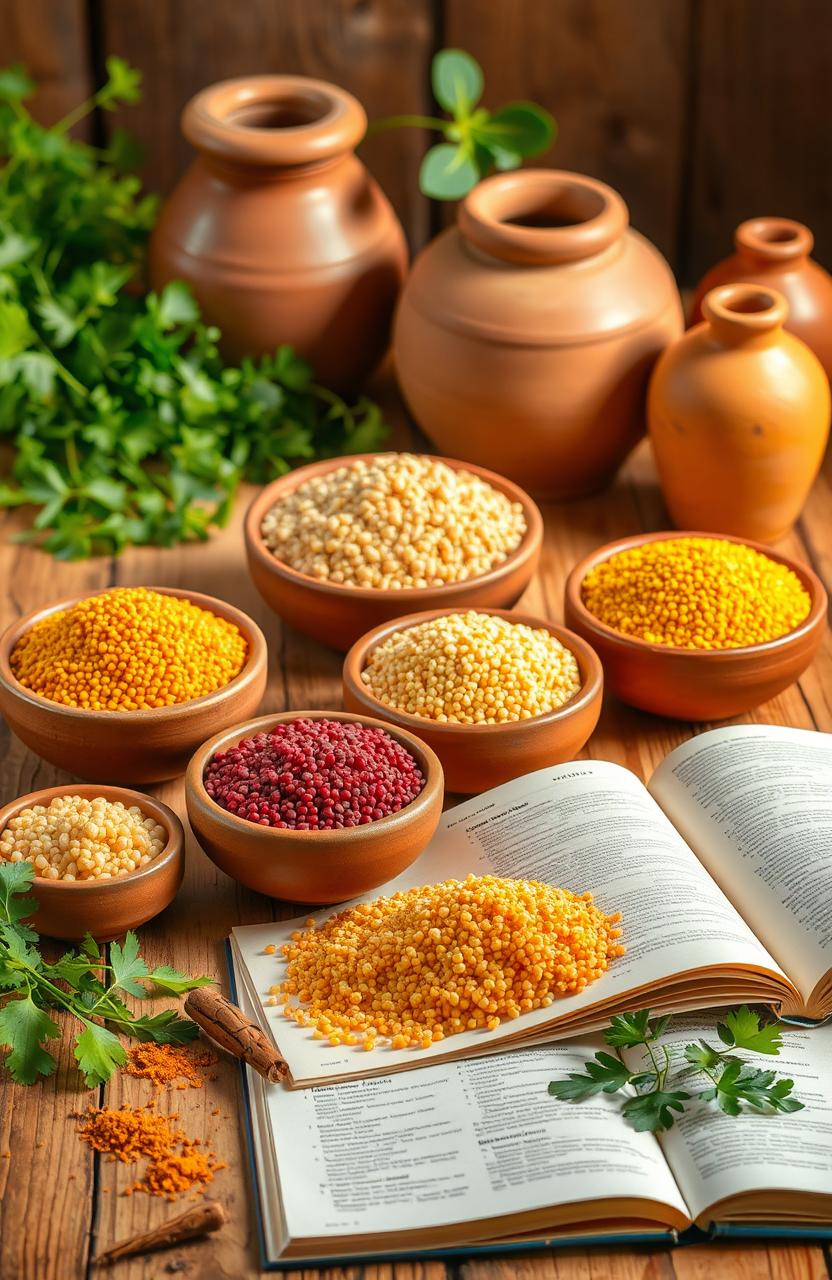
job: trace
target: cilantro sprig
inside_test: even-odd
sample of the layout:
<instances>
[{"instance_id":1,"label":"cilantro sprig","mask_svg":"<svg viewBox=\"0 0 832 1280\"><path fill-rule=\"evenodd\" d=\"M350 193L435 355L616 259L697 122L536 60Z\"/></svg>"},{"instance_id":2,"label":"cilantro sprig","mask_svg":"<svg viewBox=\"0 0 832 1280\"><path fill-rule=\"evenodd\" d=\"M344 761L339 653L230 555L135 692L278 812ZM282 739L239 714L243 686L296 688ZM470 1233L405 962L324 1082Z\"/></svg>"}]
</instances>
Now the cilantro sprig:
<instances>
[{"instance_id":1,"label":"cilantro sprig","mask_svg":"<svg viewBox=\"0 0 832 1280\"><path fill-rule=\"evenodd\" d=\"M111 943L108 964L95 941L88 934L78 950L69 950L52 964L39 953L37 932L24 922L36 909L36 901L28 892L34 881L34 870L28 862L15 863L0 861L0 995L9 997L0 1010L0 1044L8 1047L4 1065L16 1082L27 1085L54 1072L57 1062L47 1043L61 1036L60 1027L51 1015L56 1009L70 1014L82 1024L75 1037L75 1056L88 1088L104 1082L126 1061L126 1052L115 1031L137 1039L159 1043L187 1043L199 1034L196 1024L169 1009L152 1015L135 1015L120 998L123 993L141 1000L154 993L178 994L212 983L210 976L191 978L165 965L150 971L140 954L137 936L128 931L123 944Z\"/></svg>"},{"instance_id":2,"label":"cilantro sprig","mask_svg":"<svg viewBox=\"0 0 832 1280\"><path fill-rule=\"evenodd\" d=\"M502 171L518 168L524 159L545 152L552 144L556 135L556 124L549 112L534 103L526 101L513 102L493 112L479 105L484 89L483 73L475 59L462 49L444 49L435 54L432 63L432 90L437 103L450 114L450 118L415 115L399 115L372 122L368 135L399 127L415 127L440 133L445 140L429 148L422 162L419 179L420 188L425 195L442 200L458 199L467 194L480 180L495 170Z\"/></svg>"},{"instance_id":3,"label":"cilantro sprig","mask_svg":"<svg viewBox=\"0 0 832 1280\"><path fill-rule=\"evenodd\" d=\"M228 368L218 352L219 330L203 323L197 304L183 283L173 282L159 295L141 293L142 271L147 240L158 210L155 197L144 195L133 171L138 152L125 133L116 130L107 148L98 149L70 136L69 129L93 109L111 110L140 98L140 75L122 59L109 58L107 80L93 97L48 129L35 122L23 104L36 88L20 66L0 71L0 444L5 437L13 447L11 471L0 484L0 507L34 505L39 510L26 537L64 560L120 551L130 544L172 545L183 540L204 539L229 516L240 480L268 481L302 460L375 449L385 435L380 409L366 398L352 404L315 382L312 369L288 347Z\"/></svg>"},{"instance_id":4,"label":"cilantro sprig","mask_svg":"<svg viewBox=\"0 0 832 1280\"><path fill-rule=\"evenodd\" d=\"M744 1052L777 1056L783 1043L780 1023L762 1021L758 1013L745 1006L729 1013L716 1029L722 1048L702 1039L686 1045L681 1054L684 1065L672 1077L679 1062L677 1052L658 1042L670 1023L669 1015L651 1020L649 1009L613 1017L603 1039L616 1050L615 1055L602 1051L584 1065L584 1072L571 1072L566 1079L549 1083L548 1094L562 1101L580 1102L604 1092L611 1095L627 1088L628 1095L620 1110L629 1124L638 1131L660 1132L671 1128L688 1103L695 1100L714 1103L725 1115L738 1116L745 1108L767 1113L793 1113L805 1105L792 1095L794 1082L745 1062L738 1054ZM632 1071L620 1056L623 1048L642 1049L645 1062L640 1070ZM708 1085L694 1092L677 1086L690 1083L692 1074L707 1077Z\"/></svg>"}]
</instances>

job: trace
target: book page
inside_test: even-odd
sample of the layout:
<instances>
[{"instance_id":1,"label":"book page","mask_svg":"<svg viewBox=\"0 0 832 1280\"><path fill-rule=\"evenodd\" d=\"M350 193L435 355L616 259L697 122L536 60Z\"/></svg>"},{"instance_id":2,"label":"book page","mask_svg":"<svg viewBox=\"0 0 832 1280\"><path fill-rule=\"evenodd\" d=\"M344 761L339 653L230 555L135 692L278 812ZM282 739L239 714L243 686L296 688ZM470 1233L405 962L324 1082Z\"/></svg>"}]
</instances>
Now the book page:
<instances>
[{"instance_id":1,"label":"book page","mask_svg":"<svg viewBox=\"0 0 832 1280\"><path fill-rule=\"evenodd\" d=\"M748 1055L754 1066L794 1079L794 1095L806 1105L804 1110L784 1115L769 1115L748 1111L736 1117L725 1115L712 1104L693 1102L671 1130L660 1136L661 1146L695 1219L720 1220L719 1210L712 1216L708 1209L726 1198L754 1192L773 1192L768 1201L775 1207L782 1192L830 1196L829 1213L832 1217L832 1026L803 1031L787 1030L779 1056ZM715 1028L720 1016L716 1011L706 1023L700 1016L675 1020L662 1038L663 1043L680 1047L701 1037L718 1044ZM631 1053L624 1056L635 1067Z\"/></svg>"},{"instance_id":2,"label":"book page","mask_svg":"<svg viewBox=\"0 0 832 1280\"><path fill-rule=\"evenodd\" d=\"M746 725L709 731L676 748L656 770L649 787L653 794L807 1000L820 979L832 968L832 736L777 726Z\"/></svg>"},{"instance_id":3,"label":"book page","mask_svg":"<svg viewBox=\"0 0 832 1280\"><path fill-rule=\"evenodd\" d=\"M431 845L403 875L365 898L475 873L540 880L579 893L589 890L605 913L621 911L625 954L597 981L578 994L558 999L551 1008L532 1011L492 1032L468 1030L423 1049L393 1050L381 1043L367 1053L362 1047L331 1046L265 1003L267 991L281 980L286 964L279 950L306 918L234 929L232 940L260 1003L259 1021L270 1029L289 1064L295 1085L353 1074L366 1075L447 1057L449 1053L495 1051L508 1035L541 1035L557 1021L625 993L698 968L745 965L779 973L776 964L638 780L630 771L606 762L586 761L538 771L446 811ZM264 954L266 945L277 946L277 954ZM317 909L314 914L319 921L330 909Z\"/></svg>"},{"instance_id":4,"label":"book page","mask_svg":"<svg viewBox=\"0 0 832 1280\"><path fill-rule=\"evenodd\" d=\"M576 1109L547 1095L548 1081L579 1067L595 1049L549 1046L541 1049L431 1066L403 1075L383 1076L301 1091L265 1085L267 1113L274 1144L286 1232L291 1239L388 1233L397 1238L409 1231L470 1222L469 1240L488 1235L487 1218L615 1197L666 1203L673 1211L670 1221L682 1226L690 1216L654 1137L629 1130L617 1114L617 1104L604 1094Z\"/></svg>"}]
</instances>

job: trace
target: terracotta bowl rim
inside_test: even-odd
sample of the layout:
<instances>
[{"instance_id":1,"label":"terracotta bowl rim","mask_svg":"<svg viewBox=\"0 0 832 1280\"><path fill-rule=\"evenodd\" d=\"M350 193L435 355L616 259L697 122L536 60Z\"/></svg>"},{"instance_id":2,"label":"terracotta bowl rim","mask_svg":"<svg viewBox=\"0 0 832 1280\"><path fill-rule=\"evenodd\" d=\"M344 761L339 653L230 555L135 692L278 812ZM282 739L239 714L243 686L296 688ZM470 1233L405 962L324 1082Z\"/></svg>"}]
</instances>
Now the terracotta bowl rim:
<instances>
[{"instance_id":1,"label":"terracotta bowl rim","mask_svg":"<svg viewBox=\"0 0 832 1280\"><path fill-rule=\"evenodd\" d=\"M633 653L647 653L657 656L665 655L728 664L739 659L776 654L803 640L819 626L823 626L828 606L828 599L824 585L811 567L765 544L737 536L700 531L662 531L631 535L603 544L577 562L568 574L565 586L565 598L571 610L588 632ZM811 602L809 613L797 627L781 636L755 645L725 649L703 650L653 643L619 632L596 617L584 604L580 588L585 577L592 568L622 551L654 541L675 540L701 538L745 545L792 570L809 593Z\"/></svg>"},{"instance_id":2,"label":"terracotta bowl rim","mask_svg":"<svg viewBox=\"0 0 832 1280\"><path fill-rule=\"evenodd\" d=\"M355 642L345 656L342 673L344 687L366 706L371 705L382 710L384 717L416 734L427 733L449 737L489 733L506 735L544 726L555 726L590 707L603 693L603 670L601 660L590 643L564 625L515 610L483 606L463 610L500 617L538 629L546 629L575 654L583 679L580 689L563 705L535 717L496 724L456 724L437 722L405 712L384 703L368 690L360 678L370 651L390 634L454 612L446 608L429 610L404 616L379 625L367 632Z\"/></svg>"},{"instance_id":3,"label":"terracotta bowl rim","mask_svg":"<svg viewBox=\"0 0 832 1280\"><path fill-rule=\"evenodd\" d=\"M440 594L449 601L498 582L536 557L541 547L544 527L542 513L533 498L515 482L485 467L429 452L409 450L379 450L373 452L341 456L317 461L295 469L264 486L249 505L244 522L244 533L247 550L266 571L283 580L332 600L386 603L402 602L403 613L430 594ZM425 587L400 589L359 587L321 580L296 570L279 559L266 547L260 529L263 518L279 497L292 492L305 481L358 461L367 461L393 453L410 453L444 463L456 471L469 471L523 507L527 528L520 542L506 558L485 573L457 582Z\"/></svg>"},{"instance_id":4,"label":"terracotta bowl rim","mask_svg":"<svg viewBox=\"0 0 832 1280\"><path fill-rule=\"evenodd\" d=\"M191 758L185 774L186 803L192 797L210 812L212 819L231 832L250 837L274 839L276 845L288 841L325 843L328 851L342 844L354 844L366 841L370 836L390 831L393 827L407 825L424 814L434 801L437 790L444 796L444 773L440 760L430 746L408 731L365 714L315 709L273 713L240 722L217 733L200 746ZM300 719L331 719L383 729L408 749L417 761L425 777L424 787L411 802L395 813L361 826L320 831L307 831L260 826L229 812L210 797L205 789L203 780L206 764L225 741L249 737L274 725Z\"/></svg>"},{"instance_id":5,"label":"terracotta bowl rim","mask_svg":"<svg viewBox=\"0 0 832 1280\"><path fill-rule=\"evenodd\" d=\"M0 833L4 830L9 820L24 808L39 804L48 804L51 799L67 795L78 795L90 799L100 796L112 801L120 800L128 807L138 805L146 816L153 816L167 830L167 841L161 852L143 866L125 874L102 881L98 879L69 881L57 880L36 876L30 891L34 894L53 891L81 893L92 890L112 893L124 886L133 886L139 882L151 879L170 863L183 856L185 844L184 827L178 815L165 803L139 792L116 784L70 783L40 789L12 800L0 808Z\"/></svg>"},{"instance_id":6,"label":"terracotta bowl rim","mask_svg":"<svg viewBox=\"0 0 832 1280\"><path fill-rule=\"evenodd\" d=\"M250 616L225 600L185 588L148 585L146 590L188 600L209 612L233 622L248 642L248 655L240 672L226 685L215 691L187 701L159 708L108 711L66 706L37 694L19 682L11 669L10 658L14 646L37 621L93 597L119 588L107 587L63 599L25 614L11 623L0 636L0 684L12 697L37 709L67 719L85 723L130 724L167 721L196 716L230 696L241 691L257 679L268 659L267 645L262 630Z\"/></svg>"}]
</instances>

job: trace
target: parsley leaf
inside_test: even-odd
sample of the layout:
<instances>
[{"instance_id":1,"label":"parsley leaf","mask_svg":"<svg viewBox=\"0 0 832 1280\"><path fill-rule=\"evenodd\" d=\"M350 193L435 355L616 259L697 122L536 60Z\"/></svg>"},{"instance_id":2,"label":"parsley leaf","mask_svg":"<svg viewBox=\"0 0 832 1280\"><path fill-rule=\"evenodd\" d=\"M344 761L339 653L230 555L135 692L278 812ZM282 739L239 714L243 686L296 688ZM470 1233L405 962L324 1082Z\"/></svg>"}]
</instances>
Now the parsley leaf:
<instances>
[{"instance_id":1,"label":"parsley leaf","mask_svg":"<svg viewBox=\"0 0 832 1280\"><path fill-rule=\"evenodd\" d=\"M681 1113L684 1109L685 1102L691 1098L690 1093L681 1090L673 1091L656 1089L629 1099L622 1105L622 1114L636 1131L659 1132L671 1128L675 1120L674 1112Z\"/></svg>"},{"instance_id":2,"label":"parsley leaf","mask_svg":"<svg viewBox=\"0 0 832 1280\"><path fill-rule=\"evenodd\" d=\"M159 991L167 994L178 995L197 988L213 984L214 980L207 975L203 975L197 978L191 978L166 965L158 967L147 975L149 979Z\"/></svg>"},{"instance_id":3,"label":"parsley leaf","mask_svg":"<svg viewBox=\"0 0 832 1280\"><path fill-rule=\"evenodd\" d=\"M60 1028L33 1000L30 993L23 998L10 1000L0 1011L0 1044L11 1046L5 1060L5 1065L15 1083L32 1084L38 1076L47 1076L53 1073L56 1067L56 1058L42 1047L42 1041L60 1037Z\"/></svg>"},{"instance_id":4,"label":"parsley leaf","mask_svg":"<svg viewBox=\"0 0 832 1280\"><path fill-rule=\"evenodd\" d=\"M624 1087L630 1080L630 1073L627 1067L618 1059L607 1053L600 1052L595 1055L595 1060L585 1062L585 1074L571 1073L566 1081L552 1081L548 1087L549 1094L561 1100L572 1101L582 1101L601 1092L612 1093Z\"/></svg>"},{"instance_id":5,"label":"parsley leaf","mask_svg":"<svg viewBox=\"0 0 832 1280\"><path fill-rule=\"evenodd\" d=\"M114 1069L124 1064L127 1054L118 1037L106 1028L89 1021L76 1039L75 1056L88 1088L108 1081Z\"/></svg>"},{"instance_id":6,"label":"parsley leaf","mask_svg":"<svg viewBox=\"0 0 832 1280\"><path fill-rule=\"evenodd\" d=\"M729 1047L776 1056L782 1046L782 1034L778 1023L762 1023L759 1015L746 1005L739 1009L728 1013L723 1024L718 1024L717 1030L720 1040Z\"/></svg>"},{"instance_id":7,"label":"parsley leaf","mask_svg":"<svg viewBox=\"0 0 832 1280\"><path fill-rule=\"evenodd\" d=\"M113 973L113 987L120 988L129 994L142 998L147 994L145 988L138 983L138 978L147 976L148 972L145 961L139 954L139 944L137 936L133 931L128 931L123 946L114 941L110 946L110 961Z\"/></svg>"}]
</instances>

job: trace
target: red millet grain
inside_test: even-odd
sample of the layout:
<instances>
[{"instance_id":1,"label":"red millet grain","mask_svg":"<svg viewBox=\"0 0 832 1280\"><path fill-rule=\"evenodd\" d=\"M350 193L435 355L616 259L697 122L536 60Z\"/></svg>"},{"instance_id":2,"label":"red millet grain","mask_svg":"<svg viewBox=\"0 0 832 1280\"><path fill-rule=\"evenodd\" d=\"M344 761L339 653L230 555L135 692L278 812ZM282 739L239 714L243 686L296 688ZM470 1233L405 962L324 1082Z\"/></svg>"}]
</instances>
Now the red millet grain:
<instances>
[{"instance_id":1,"label":"red millet grain","mask_svg":"<svg viewBox=\"0 0 832 1280\"><path fill-rule=\"evenodd\" d=\"M207 793L226 810L259 825L300 830L326 830L364 825L396 812L417 798L424 786L424 777L412 754L386 731L352 722L300 719L284 723L213 756L205 770L204 783Z\"/></svg>"}]
</instances>

